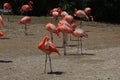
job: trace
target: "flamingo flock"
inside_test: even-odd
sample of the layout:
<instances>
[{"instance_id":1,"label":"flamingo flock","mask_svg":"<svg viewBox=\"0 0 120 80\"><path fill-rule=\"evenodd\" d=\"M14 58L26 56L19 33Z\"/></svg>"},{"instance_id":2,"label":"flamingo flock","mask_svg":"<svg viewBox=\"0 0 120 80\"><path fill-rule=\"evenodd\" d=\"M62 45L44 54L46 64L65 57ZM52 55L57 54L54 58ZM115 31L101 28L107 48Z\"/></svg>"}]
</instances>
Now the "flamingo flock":
<instances>
[{"instance_id":1,"label":"flamingo flock","mask_svg":"<svg viewBox=\"0 0 120 80\"><path fill-rule=\"evenodd\" d=\"M46 30L48 30L51 34L51 40L53 43L53 33L55 33L59 38L61 37L60 34L61 32L63 35L63 43L64 51L64 55L66 55L66 48L67 42L66 38L68 34L70 34L70 38L71 40L71 35L78 38L78 54L79 52L79 40L81 43L81 54L83 53L82 50L82 38L85 38L83 37L87 38L88 36L86 32L82 29L82 27L77 28L78 24L78 20L77 20L73 17L77 17L81 19L80 21L80 25L82 23L82 19L85 20L89 20L94 21L93 16L91 14L91 8L89 7L85 8L85 10L77 10L75 7L74 12L74 16L73 16L69 14L65 11L61 11L63 10L59 7L57 8L52 8L54 9L50 10L50 14L52 14L51 20L50 22L46 24ZM59 18L58 24L57 22L57 26L53 21L53 19L58 20ZM55 12L56 14L53 13Z\"/></svg>"},{"instance_id":2,"label":"flamingo flock","mask_svg":"<svg viewBox=\"0 0 120 80\"><path fill-rule=\"evenodd\" d=\"M70 15L70 14L65 11L61 11L63 10L59 7L58 8L54 8L50 10L51 19L48 23L47 22L45 26L46 30L50 32L51 38L47 35L43 38L43 39L38 45L38 49L39 49L45 53L46 54L45 65L44 71L46 74L46 67L48 58L49 58L51 74L53 72L52 67L51 56L49 56L53 53L57 53L60 57L61 54L57 48L55 47L53 39L53 34L55 34L59 37L57 38L61 38L60 32L61 34L62 32L63 38L63 42L62 42L64 50L64 55L67 55L66 49L67 43L68 45L66 37L67 37L69 33L70 35L78 38L78 48L77 52L79 55L79 47L81 44L81 54L83 54L82 49L82 38L88 38L88 34L81 28L83 27L78 27L78 20L77 20L73 17L79 17L81 19L89 20L94 21L93 16L91 14L91 8L88 7L83 10L77 10L75 7L74 11L74 15L73 13L74 16ZM19 21L18 23L22 25L25 25L24 29L25 35L28 35L27 30L27 23L28 25L31 21L31 17L26 15L27 16L22 17ZM27 14L30 11L32 11L33 7L32 8L33 2L31 1L29 1L29 3L22 6L21 5L20 12L23 13L23 12ZM10 4L11 3L5 3L4 6L4 10L12 10L12 8ZM4 27L4 22L1 16L0 17L0 26ZM1 38L4 34L1 30L0 32L0 36ZM55 24L54 22L55 19ZM80 24L82 23L81 21Z\"/></svg>"},{"instance_id":3,"label":"flamingo flock","mask_svg":"<svg viewBox=\"0 0 120 80\"><path fill-rule=\"evenodd\" d=\"M81 45L81 54L83 54L82 49L82 38L88 38L88 35L81 27L77 28L78 24L76 19L73 17L76 16L74 17L79 17L80 19L84 19L94 21L93 16L91 14L91 8L87 7L89 8L85 8L85 10L77 10L75 7L74 11L74 16L71 15L66 12L67 11L61 11L63 10L59 7L57 8L53 8L55 9L50 10L50 15L52 16L50 22L47 23L45 27L47 31L48 30L50 32L51 36L51 40L52 42L49 41L49 37L48 36L44 36L46 37L39 43L38 48L44 52L45 54L46 52L45 67L44 72L46 72L47 54L48 55L50 64L51 74L52 72L51 59L50 54L53 52L58 53L56 54L60 55L59 51L57 50L53 44L53 33L57 35L60 39L61 38L60 33L64 34L63 35L63 43L64 51L64 55L67 55L66 50L67 41L66 38L69 33L71 35L78 38L78 48L77 52L79 55L79 45ZM55 23L52 21L55 20ZM52 48L52 49L49 48L53 47ZM82 23L81 21L80 24ZM59 19L60 17L60 21ZM58 19L58 23L57 21ZM57 26L56 24L57 22Z\"/></svg>"}]
</instances>

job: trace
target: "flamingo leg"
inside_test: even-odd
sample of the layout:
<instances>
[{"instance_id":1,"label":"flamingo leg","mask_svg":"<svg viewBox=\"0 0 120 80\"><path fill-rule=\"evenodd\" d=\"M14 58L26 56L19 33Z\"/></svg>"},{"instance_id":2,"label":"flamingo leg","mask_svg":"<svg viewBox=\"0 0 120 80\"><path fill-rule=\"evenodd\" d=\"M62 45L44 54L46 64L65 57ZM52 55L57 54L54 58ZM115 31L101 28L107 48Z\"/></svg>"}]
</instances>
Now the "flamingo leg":
<instances>
[{"instance_id":1,"label":"flamingo leg","mask_svg":"<svg viewBox=\"0 0 120 80\"><path fill-rule=\"evenodd\" d=\"M73 41L71 34L70 35L70 41Z\"/></svg>"},{"instance_id":2,"label":"flamingo leg","mask_svg":"<svg viewBox=\"0 0 120 80\"><path fill-rule=\"evenodd\" d=\"M51 74L53 72L52 69L52 67L51 58L49 54L49 58L50 66Z\"/></svg>"},{"instance_id":3,"label":"flamingo leg","mask_svg":"<svg viewBox=\"0 0 120 80\"><path fill-rule=\"evenodd\" d=\"M51 41L53 44L53 33L51 31Z\"/></svg>"},{"instance_id":4,"label":"flamingo leg","mask_svg":"<svg viewBox=\"0 0 120 80\"><path fill-rule=\"evenodd\" d=\"M81 45L80 43L81 47L81 54L83 54L82 51L82 38L80 38Z\"/></svg>"},{"instance_id":5,"label":"flamingo leg","mask_svg":"<svg viewBox=\"0 0 120 80\"><path fill-rule=\"evenodd\" d=\"M27 35L27 24L25 24L25 35Z\"/></svg>"},{"instance_id":6,"label":"flamingo leg","mask_svg":"<svg viewBox=\"0 0 120 80\"><path fill-rule=\"evenodd\" d=\"M79 49L80 41L78 37L78 48L77 52L79 55Z\"/></svg>"},{"instance_id":7,"label":"flamingo leg","mask_svg":"<svg viewBox=\"0 0 120 80\"><path fill-rule=\"evenodd\" d=\"M59 18L55 18L55 24L56 26L59 20L57 19Z\"/></svg>"},{"instance_id":8,"label":"flamingo leg","mask_svg":"<svg viewBox=\"0 0 120 80\"><path fill-rule=\"evenodd\" d=\"M44 73L46 73L46 68L47 60L47 56L46 54L45 64Z\"/></svg>"},{"instance_id":9,"label":"flamingo leg","mask_svg":"<svg viewBox=\"0 0 120 80\"><path fill-rule=\"evenodd\" d=\"M82 20L81 19L79 24L81 29L82 27Z\"/></svg>"},{"instance_id":10,"label":"flamingo leg","mask_svg":"<svg viewBox=\"0 0 120 80\"><path fill-rule=\"evenodd\" d=\"M9 8L8 11L8 15L7 20L9 23Z\"/></svg>"},{"instance_id":11,"label":"flamingo leg","mask_svg":"<svg viewBox=\"0 0 120 80\"><path fill-rule=\"evenodd\" d=\"M63 43L64 51L64 55L66 55L66 41L65 34L63 34Z\"/></svg>"}]
</instances>

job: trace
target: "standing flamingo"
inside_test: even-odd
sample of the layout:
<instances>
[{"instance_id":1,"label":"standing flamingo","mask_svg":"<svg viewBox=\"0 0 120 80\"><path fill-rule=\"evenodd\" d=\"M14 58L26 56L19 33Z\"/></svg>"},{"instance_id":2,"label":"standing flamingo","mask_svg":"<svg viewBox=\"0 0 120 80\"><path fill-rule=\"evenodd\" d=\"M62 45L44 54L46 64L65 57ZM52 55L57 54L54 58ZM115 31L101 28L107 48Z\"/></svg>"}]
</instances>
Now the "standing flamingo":
<instances>
[{"instance_id":1,"label":"standing flamingo","mask_svg":"<svg viewBox=\"0 0 120 80\"><path fill-rule=\"evenodd\" d=\"M74 17L70 15L66 15L63 19L66 21L68 26L74 31L77 26L77 21L73 18ZM72 40L71 37L71 33L70 36L70 40ZM65 22L65 24L66 24L66 23ZM68 23L69 23L69 24L68 25Z\"/></svg>"},{"instance_id":2,"label":"standing flamingo","mask_svg":"<svg viewBox=\"0 0 120 80\"><path fill-rule=\"evenodd\" d=\"M52 67L50 54L53 52L58 53L56 54L60 55L59 51L57 50L52 42L50 42L49 37L50 36L46 35L43 40L39 43L38 48L39 49L46 53L45 66L44 71L46 74L46 70L47 58L48 55L49 59L51 72L52 74Z\"/></svg>"},{"instance_id":3,"label":"standing flamingo","mask_svg":"<svg viewBox=\"0 0 120 80\"><path fill-rule=\"evenodd\" d=\"M29 1L29 3L22 6L20 10L21 13L26 13L27 15L28 11L32 11L33 7L32 8L33 2L31 1Z\"/></svg>"},{"instance_id":4,"label":"standing flamingo","mask_svg":"<svg viewBox=\"0 0 120 80\"><path fill-rule=\"evenodd\" d=\"M77 10L75 7L74 12L74 16L78 16L77 17L89 20L88 16L86 14L83 10Z\"/></svg>"},{"instance_id":5,"label":"standing flamingo","mask_svg":"<svg viewBox=\"0 0 120 80\"><path fill-rule=\"evenodd\" d=\"M46 29L51 33L51 40L53 44L53 33L57 32L56 31L56 26L55 25L51 23L47 23L46 25Z\"/></svg>"},{"instance_id":6,"label":"standing flamingo","mask_svg":"<svg viewBox=\"0 0 120 80\"><path fill-rule=\"evenodd\" d=\"M83 10L77 10L75 7L74 12L74 16L81 18L79 19L84 19L89 20L89 18ZM82 22L83 21L80 21L80 26Z\"/></svg>"},{"instance_id":7,"label":"standing flamingo","mask_svg":"<svg viewBox=\"0 0 120 80\"><path fill-rule=\"evenodd\" d=\"M91 9L92 8L88 7L84 9L85 12L92 22L93 20L94 22L94 19L92 15L91 14Z\"/></svg>"},{"instance_id":8,"label":"standing flamingo","mask_svg":"<svg viewBox=\"0 0 120 80\"><path fill-rule=\"evenodd\" d=\"M74 29L76 30L72 33L73 35L74 36L78 38L78 54L79 52L79 43L80 45L79 40L80 38L81 46L81 55L82 53L82 39L83 37L87 38L88 36L83 29Z\"/></svg>"},{"instance_id":9,"label":"standing flamingo","mask_svg":"<svg viewBox=\"0 0 120 80\"><path fill-rule=\"evenodd\" d=\"M22 18L19 22L19 24L24 24L25 26L25 35L27 35L27 24L31 22L31 18L28 16L26 16Z\"/></svg>"},{"instance_id":10,"label":"standing flamingo","mask_svg":"<svg viewBox=\"0 0 120 80\"><path fill-rule=\"evenodd\" d=\"M71 33L73 32L72 28L69 27L70 24L68 23L66 22L68 21L62 20L60 21L59 21L57 29L56 27L56 32L57 36L61 37L60 36L60 34L58 33L62 32L63 34L63 43L64 51L64 55L66 55L66 44L67 46L66 38L66 34Z\"/></svg>"}]
</instances>

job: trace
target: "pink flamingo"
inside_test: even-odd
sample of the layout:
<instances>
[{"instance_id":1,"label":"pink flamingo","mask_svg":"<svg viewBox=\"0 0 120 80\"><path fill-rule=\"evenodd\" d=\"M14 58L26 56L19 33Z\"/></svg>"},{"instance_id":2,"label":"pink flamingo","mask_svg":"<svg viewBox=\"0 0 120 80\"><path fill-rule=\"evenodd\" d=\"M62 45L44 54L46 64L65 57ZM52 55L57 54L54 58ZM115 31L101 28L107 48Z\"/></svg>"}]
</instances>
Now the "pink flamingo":
<instances>
[{"instance_id":1,"label":"pink flamingo","mask_svg":"<svg viewBox=\"0 0 120 80\"><path fill-rule=\"evenodd\" d=\"M66 55L66 47L67 43L66 40L66 36L65 35L69 33L69 34L73 32L72 27L71 29L68 25L70 24L68 23L64 20L60 20L62 21L59 21L58 26L56 29L56 33L58 37L59 36L60 37L59 33L62 32L63 34L63 43L64 51L64 55Z\"/></svg>"},{"instance_id":2,"label":"pink flamingo","mask_svg":"<svg viewBox=\"0 0 120 80\"><path fill-rule=\"evenodd\" d=\"M77 10L75 7L74 12L74 16L76 16L82 19L86 19L89 20L89 18L83 10ZM80 21L80 26L82 22L83 21Z\"/></svg>"},{"instance_id":3,"label":"pink flamingo","mask_svg":"<svg viewBox=\"0 0 120 80\"><path fill-rule=\"evenodd\" d=\"M20 10L21 13L25 12L26 14L28 11L32 11L33 7L32 8L33 2L31 1L29 1L29 3L22 6Z\"/></svg>"},{"instance_id":4,"label":"pink flamingo","mask_svg":"<svg viewBox=\"0 0 120 80\"><path fill-rule=\"evenodd\" d=\"M10 4L11 3L4 3L3 7L5 11L6 10L11 10L12 12L12 8Z\"/></svg>"},{"instance_id":5,"label":"pink flamingo","mask_svg":"<svg viewBox=\"0 0 120 80\"><path fill-rule=\"evenodd\" d=\"M59 18L62 11L60 7L56 8L52 8L54 9L50 10L50 15L52 16L51 21L51 23L54 18L56 23L58 19L58 16Z\"/></svg>"},{"instance_id":6,"label":"pink flamingo","mask_svg":"<svg viewBox=\"0 0 120 80\"><path fill-rule=\"evenodd\" d=\"M87 14L91 21L94 21L94 19L92 15L91 14L91 9L92 8L88 7L84 9L85 13Z\"/></svg>"},{"instance_id":7,"label":"pink flamingo","mask_svg":"<svg viewBox=\"0 0 120 80\"><path fill-rule=\"evenodd\" d=\"M73 18L74 17L70 15L66 15L63 19L66 21L65 25L66 23L72 30L76 30L75 29L77 26L77 21ZM71 33L70 36L70 40L72 40L71 37ZM69 23L69 24L68 25L68 23Z\"/></svg>"},{"instance_id":8,"label":"pink flamingo","mask_svg":"<svg viewBox=\"0 0 120 80\"><path fill-rule=\"evenodd\" d=\"M24 24L25 26L25 35L27 35L27 24L31 22L31 18L28 16L26 16L22 18L19 22L19 24Z\"/></svg>"},{"instance_id":9,"label":"pink flamingo","mask_svg":"<svg viewBox=\"0 0 120 80\"><path fill-rule=\"evenodd\" d=\"M80 29L74 29L76 30L72 33L73 35L74 36L78 38L78 54L79 52L79 43L80 45L79 40L80 38L81 46L81 55L82 53L82 39L83 37L87 38L88 36L85 32L84 30L79 28Z\"/></svg>"},{"instance_id":10,"label":"pink flamingo","mask_svg":"<svg viewBox=\"0 0 120 80\"><path fill-rule=\"evenodd\" d=\"M56 31L56 26L55 25L51 23L47 23L46 25L46 29L51 33L51 40L53 44L53 33L57 32Z\"/></svg>"},{"instance_id":11,"label":"pink flamingo","mask_svg":"<svg viewBox=\"0 0 120 80\"><path fill-rule=\"evenodd\" d=\"M89 20L88 16L86 14L83 10L77 10L75 7L74 12L74 16L80 17L81 18L85 18L85 19Z\"/></svg>"},{"instance_id":12,"label":"pink flamingo","mask_svg":"<svg viewBox=\"0 0 120 80\"><path fill-rule=\"evenodd\" d=\"M48 55L49 59L51 72L52 74L52 67L50 54L52 54L54 52L58 54L59 56L60 54L58 50L57 50L52 42L50 42L49 38L50 37L46 35L43 40L39 43L38 48L39 49L46 53L45 66L44 71L46 74L46 70L47 58Z\"/></svg>"}]
</instances>

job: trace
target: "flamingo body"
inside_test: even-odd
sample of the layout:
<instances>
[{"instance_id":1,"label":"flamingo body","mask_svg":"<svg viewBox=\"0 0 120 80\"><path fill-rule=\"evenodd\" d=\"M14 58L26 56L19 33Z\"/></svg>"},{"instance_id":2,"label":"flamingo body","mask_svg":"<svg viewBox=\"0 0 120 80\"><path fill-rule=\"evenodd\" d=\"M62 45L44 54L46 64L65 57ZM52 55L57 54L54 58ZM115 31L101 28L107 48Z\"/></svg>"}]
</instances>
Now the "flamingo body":
<instances>
[{"instance_id":1,"label":"flamingo body","mask_svg":"<svg viewBox=\"0 0 120 80\"><path fill-rule=\"evenodd\" d=\"M46 29L51 32L56 32L56 26L54 24L50 23L49 22L46 26Z\"/></svg>"},{"instance_id":2,"label":"flamingo body","mask_svg":"<svg viewBox=\"0 0 120 80\"><path fill-rule=\"evenodd\" d=\"M29 5L25 4L27 5L23 5L20 10L22 13L23 11L26 12L33 10L32 9Z\"/></svg>"},{"instance_id":3,"label":"flamingo body","mask_svg":"<svg viewBox=\"0 0 120 80\"><path fill-rule=\"evenodd\" d=\"M11 3L4 3L3 7L5 11L6 10L10 10L8 9L12 10L12 8L10 4Z\"/></svg>"},{"instance_id":4,"label":"flamingo body","mask_svg":"<svg viewBox=\"0 0 120 80\"><path fill-rule=\"evenodd\" d=\"M43 41L40 42L38 46L39 49L46 53L46 55L49 55L53 52L58 53L56 54L60 55L59 51L55 48L54 44L49 41L49 36L45 36L43 40Z\"/></svg>"},{"instance_id":5,"label":"flamingo body","mask_svg":"<svg viewBox=\"0 0 120 80\"><path fill-rule=\"evenodd\" d=\"M26 16L22 18L19 22L21 24L25 24L30 23L31 19L29 16Z\"/></svg>"},{"instance_id":6,"label":"flamingo body","mask_svg":"<svg viewBox=\"0 0 120 80\"><path fill-rule=\"evenodd\" d=\"M56 33L58 37L59 35L59 33L62 32L63 34L68 33L72 33L73 31L71 28L64 24L62 25L61 25L56 28Z\"/></svg>"},{"instance_id":7,"label":"flamingo body","mask_svg":"<svg viewBox=\"0 0 120 80\"><path fill-rule=\"evenodd\" d=\"M58 18L59 14L59 13L55 11L53 12L52 13L52 17L54 18Z\"/></svg>"},{"instance_id":8,"label":"flamingo body","mask_svg":"<svg viewBox=\"0 0 120 80\"><path fill-rule=\"evenodd\" d=\"M88 16L86 14L83 10L77 10L75 7L74 12L75 10L74 15L74 16L81 17L79 18L84 18L88 20L89 20Z\"/></svg>"},{"instance_id":9,"label":"flamingo body","mask_svg":"<svg viewBox=\"0 0 120 80\"><path fill-rule=\"evenodd\" d=\"M63 11L62 10L61 15L62 18L66 16L67 15L69 14L65 11Z\"/></svg>"},{"instance_id":10,"label":"flamingo body","mask_svg":"<svg viewBox=\"0 0 120 80\"><path fill-rule=\"evenodd\" d=\"M25 12L32 11L33 7L32 6L33 2L31 1L29 1L29 3L24 5L20 8L20 12Z\"/></svg>"},{"instance_id":11,"label":"flamingo body","mask_svg":"<svg viewBox=\"0 0 120 80\"><path fill-rule=\"evenodd\" d=\"M91 8L87 7L88 8L84 8L86 9L84 10L86 14L91 14Z\"/></svg>"},{"instance_id":12,"label":"flamingo body","mask_svg":"<svg viewBox=\"0 0 120 80\"><path fill-rule=\"evenodd\" d=\"M83 31L85 30L79 29L74 29L76 30L72 33L74 36L79 38L80 36L80 38L85 37L87 38L89 36Z\"/></svg>"},{"instance_id":13,"label":"flamingo body","mask_svg":"<svg viewBox=\"0 0 120 80\"><path fill-rule=\"evenodd\" d=\"M70 25L73 20L73 16L69 15L67 15L62 19L66 20Z\"/></svg>"}]
</instances>

